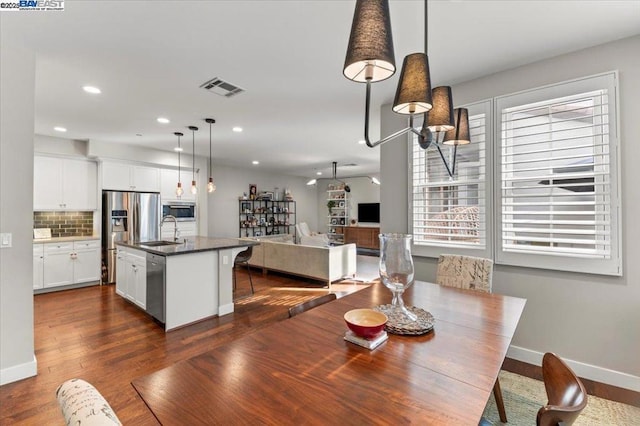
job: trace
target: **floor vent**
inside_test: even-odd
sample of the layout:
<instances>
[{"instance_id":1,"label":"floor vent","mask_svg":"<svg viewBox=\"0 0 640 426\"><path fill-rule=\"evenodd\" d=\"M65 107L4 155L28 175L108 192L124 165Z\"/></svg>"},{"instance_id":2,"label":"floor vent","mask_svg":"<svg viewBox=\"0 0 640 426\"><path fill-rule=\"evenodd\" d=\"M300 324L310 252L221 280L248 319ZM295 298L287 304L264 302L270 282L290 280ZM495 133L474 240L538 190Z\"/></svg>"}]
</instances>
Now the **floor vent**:
<instances>
[{"instance_id":1,"label":"floor vent","mask_svg":"<svg viewBox=\"0 0 640 426\"><path fill-rule=\"evenodd\" d=\"M244 89L241 88L230 83L216 77L202 84L200 87L206 90L219 95L229 98L244 92Z\"/></svg>"}]
</instances>

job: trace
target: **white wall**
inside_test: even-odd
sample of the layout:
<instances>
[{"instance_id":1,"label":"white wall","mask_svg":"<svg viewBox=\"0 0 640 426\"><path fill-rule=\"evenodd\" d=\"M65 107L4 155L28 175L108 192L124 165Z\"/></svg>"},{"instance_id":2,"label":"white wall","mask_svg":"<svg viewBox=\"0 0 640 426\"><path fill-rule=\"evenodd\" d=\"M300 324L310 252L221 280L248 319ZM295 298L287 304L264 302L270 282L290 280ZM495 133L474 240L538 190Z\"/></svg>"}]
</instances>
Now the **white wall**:
<instances>
[{"instance_id":1,"label":"white wall","mask_svg":"<svg viewBox=\"0 0 640 426\"><path fill-rule=\"evenodd\" d=\"M209 236L226 237L238 237L239 225L239 199L245 191L248 195L250 184L257 184L257 192L266 191L273 191L277 187L281 192L288 187L296 204L296 222L307 222L313 229L317 224L317 204L315 188L306 185L307 178L289 176L263 171L258 167L241 169L236 167L219 166L214 164L213 171L213 178L218 190L208 198L209 218L208 232ZM294 232L293 226L290 233ZM296 223L291 219L292 224Z\"/></svg>"},{"instance_id":2,"label":"white wall","mask_svg":"<svg viewBox=\"0 0 640 426\"><path fill-rule=\"evenodd\" d=\"M0 385L35 375L38 371L34 354L32 245L33 175L34 92L35 82L35 56L33 52L19 47L19 42L4 30L5 19L4 12L0 18L2 45L0 52L0 85L1 89L0 104L0 233L12 233L12 247L0 249Z\"/></svg>"},{"instance_id":3,"label":"white wall","mask_svg":"<svg viewBox=\"0 0 640 426\"><path fill-rule=\"evenodd\" d=\"M620 105L619 118L620 123L623 237L623 277L612 277L496 265L492 288L498 293L527 298L527 303L508 356L532 363L539 363L541 354L550 350L571 361L578 374L603 382L640 391L640 279L640 227L635 225L635 219L640 216L640 192L637 187L640 177L640 170L637 166L640 153L638 118L640 111L640 36L626 39L561 56L454 86L453 91L455 104L465 104L496 96L612 70L619 70ZM383 208L382 225L385 231L407 232L407 209L393 215L389 209L390 205L408 205L406 200L401 204L401 195L407 196L406 142L394 141L386 144L381 152L382 204ZM417 280L434 280L436 272L436 259L415 258ZM383 118L392 115L389 108L382 111ZM390 129L383 129L383 134L390 134Z\"/></svg>"}]
</instances>

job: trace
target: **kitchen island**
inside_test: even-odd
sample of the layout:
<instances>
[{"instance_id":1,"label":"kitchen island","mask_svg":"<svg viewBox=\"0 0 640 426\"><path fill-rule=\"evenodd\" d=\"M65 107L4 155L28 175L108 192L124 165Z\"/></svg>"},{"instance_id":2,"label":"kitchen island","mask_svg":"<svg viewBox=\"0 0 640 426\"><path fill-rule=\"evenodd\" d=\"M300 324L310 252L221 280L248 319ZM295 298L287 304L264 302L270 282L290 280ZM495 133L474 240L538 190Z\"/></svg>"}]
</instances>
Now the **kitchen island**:
<instances>
[{"instance_id":1,"label":"kitchen island","mask_svg":"<svg viewBox=\"0 0 640 426\"><path fill-rule=\"evenodd\" d=\"M166 332L216 315L222 316L233 312L233 267L235 256L249 247L260 243L254 241L226 238L190 237L178 243L162 242L117 243L116 293L128 299L149 313L165 325Z\"/></svg>"}]
</instances>

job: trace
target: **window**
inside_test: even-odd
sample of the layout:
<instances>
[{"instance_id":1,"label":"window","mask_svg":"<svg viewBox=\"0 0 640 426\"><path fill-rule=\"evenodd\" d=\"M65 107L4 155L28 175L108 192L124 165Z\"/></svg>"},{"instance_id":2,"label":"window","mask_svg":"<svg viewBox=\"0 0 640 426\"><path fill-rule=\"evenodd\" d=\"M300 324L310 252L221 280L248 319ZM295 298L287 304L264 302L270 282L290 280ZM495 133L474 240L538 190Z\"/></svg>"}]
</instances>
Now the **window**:
<instances>
[{"instance_id":1,"label":"window","mask_svg":"<svg viewBox=\"0 0 640 426\"><path fill-rule=\"evenodd\" d=\"M420 147L414 135L411 153L412 206L410 222L413 236L414 254L435 255L442 253L441 247L446 247L449 253L472 249L476 255L490 257L490 248L487 237L487 208L489 201L487 186L488 171L486 142L490 123L491 101L466 106L469 111L471 144L457 147L455 174L451 178L437 149L431 147L425 150ZM452 166L453 148L444 146L442 152L448 164Z\"/></svg>"},{"instance_id":2,"label":"window","mask_svg":"<svg viewBox=\"0 0 640 426\"><path fill-rule=\"evenodd\" d=\"M496 105L500 134L497 164L501 167L495 177L498 199L498 234L496 262L515 265L608 274L620 274L617 227L618 219L616 152L617 144L615 110L615 73L603 75L497 98Z\"/></svg>"},{"instance_id":3,"label":"window","mask_svg":"<svg viewBox=\"0 0 640 426\"><path fill-rule=\"evenodd\" d=\"M422 150L414 138L410 152L410 230L414 237L414 254L434 257L444 252L490 257L499 264L610 275L622 275L621 257L617 119L617 73L604 74L503 96L468 106L472 144L458 148L455 176L450 179L437 149ZM445 157L451 153L445 148Z\"/></svg>"}]
</instances>

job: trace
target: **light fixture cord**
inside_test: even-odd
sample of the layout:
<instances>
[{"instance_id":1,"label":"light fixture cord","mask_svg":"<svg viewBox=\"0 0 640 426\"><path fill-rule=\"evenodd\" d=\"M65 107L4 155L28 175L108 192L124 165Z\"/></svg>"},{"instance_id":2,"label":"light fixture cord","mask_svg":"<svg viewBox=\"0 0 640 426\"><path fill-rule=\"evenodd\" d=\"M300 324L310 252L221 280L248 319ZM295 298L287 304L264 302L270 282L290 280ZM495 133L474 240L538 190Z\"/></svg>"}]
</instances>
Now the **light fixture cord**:
<instances>
[{"instance_id":1,"label":"light fixture cord","mask_svg":"<svg viewBox=\"0 0 640 426\"><path fill-rule=\"evenodd\" d=\"M208 123L210 124L210 135L209 154L209 177L213 176L212 175L212 131L212 123Z\"/></svg>"},{"instance_id":2,"label":"light fixture cord","mask_svg":"<svg viewBox=\"0 0 640 426\"><path fill-rule=\"evenodd\" d=\"M181 167L181 150L180 137L178 134L178 183L182 182L181 181L181 175L180 171Z\"/></svg>"},{"instance_id":3,"label":"light fixture cord","mask_svg":"<svg viewBox=\"0 0 640 426\"><path fill-rule=\"evenodd\" d=\"M425 5L424 9L425 17L425 35L424 33L425 39L425 54L428 55L428 0L425 0Z\"/></svg>"},{"instance_id":4,"label":"light fixture cord","mask_svg":"<svg viewBox=\"0 0 640 426\"><path fill-rule=\"evenodd\" d=\"M192 130L192 165L193 169L192 170L192 181L195 181L195 130Z\"/></svg>"}]
</instances>

